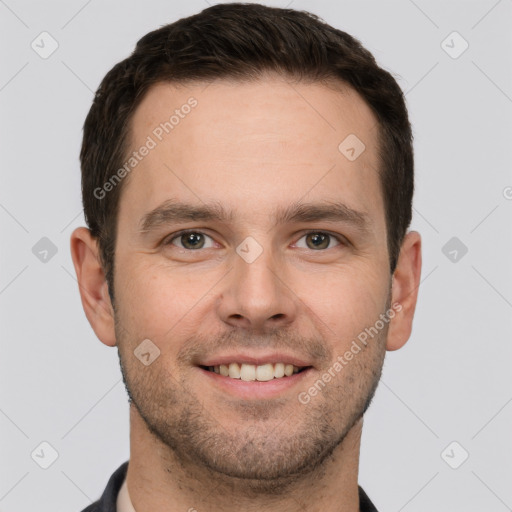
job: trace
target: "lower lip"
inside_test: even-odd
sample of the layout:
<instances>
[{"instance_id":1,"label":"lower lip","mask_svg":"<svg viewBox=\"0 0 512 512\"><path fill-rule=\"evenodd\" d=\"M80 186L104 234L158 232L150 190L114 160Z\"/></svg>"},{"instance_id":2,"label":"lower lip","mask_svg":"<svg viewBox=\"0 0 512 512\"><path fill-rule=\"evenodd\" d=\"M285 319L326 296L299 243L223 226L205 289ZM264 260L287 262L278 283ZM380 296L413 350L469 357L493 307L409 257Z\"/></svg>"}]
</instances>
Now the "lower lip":
<instances>
[{"instance_id":1,"label":"lower lip","mask_svg":"<svg viewBox=\"0 0 512 512\"><path fill-rule=\"evenodd\" d=\"M214 372L209 371L199 367L196 367L212 384L217 386L224 391L239 398L248 400L261 399L266 399L278 397L284 393L297 386L307 378L312 370L311 367L287 377L277 378L267 381L245 381L238 379L223 376Z\"/></svg>"}]
</instances>

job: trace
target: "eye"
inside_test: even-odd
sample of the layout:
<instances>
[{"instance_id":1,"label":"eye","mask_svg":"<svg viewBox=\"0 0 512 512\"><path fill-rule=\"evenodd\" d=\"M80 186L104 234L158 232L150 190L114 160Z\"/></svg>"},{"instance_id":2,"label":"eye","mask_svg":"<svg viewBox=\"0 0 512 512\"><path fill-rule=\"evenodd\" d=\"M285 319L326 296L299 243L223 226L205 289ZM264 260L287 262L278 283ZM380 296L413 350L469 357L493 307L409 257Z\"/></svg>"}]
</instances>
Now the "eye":
<instances>
[{"instance_id":1,"label":"eye","mask_svg":"<svg viewBox=\"0 0 512 512\"><path fill-rule=\"evenodd\" d=\"M164 242L164 245L177 245L172 242L176 240L181 244L176 246L180 248L189 250L193 250L213 247L213 243L206 245L205 239L207 238L213 242L213 239L209 236L201 232L197 231L183 231L176 234L171 238Z\"/></svg>"},{"instance_id":2,"label":"eye","mask_svg":"<svg viewBox=\"0 0 512 512\"><path fill-rule=\"evenodd\" d=\"M212 248L214 247L214 242L212 238L204 233L199 231L188 230L176 233L162 243L165 245L172 245L179 248L187 250L194 250ZM318 231L310 231L302 236L296 244L297 247L318 251L328 249L344 244L342 238L326 232ZM305 238L305 245L299 242Z\"/></svg>"},{"instance_id":3,"label":"eye","mask_svg":"<svg viewBox=\"0 0 512 512\"><path fill-rule=\"evenodd\" d=\"M342 241L338 237L325 232L317 231L312 231L305 234L300 240L306 239L305 246L296 245L302 248L310 249L315 250L328 249L333 247L330 242L334 240L334 241L338 242L333 246L341 245Z\"/></svg>"}]
</instances>

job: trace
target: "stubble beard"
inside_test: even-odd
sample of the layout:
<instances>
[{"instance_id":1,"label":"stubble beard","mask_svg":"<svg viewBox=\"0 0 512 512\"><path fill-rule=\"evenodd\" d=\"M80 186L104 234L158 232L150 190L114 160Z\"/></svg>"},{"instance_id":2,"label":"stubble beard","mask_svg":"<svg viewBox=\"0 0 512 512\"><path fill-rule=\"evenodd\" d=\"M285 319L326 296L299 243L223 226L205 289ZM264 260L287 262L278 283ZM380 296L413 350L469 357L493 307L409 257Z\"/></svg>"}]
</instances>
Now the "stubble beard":
<instances>
[{"instance_id":1,"label":"stubble beard","mask_svg":"<svg viewBox=\"0 0 512 512\"><path fill-rule=\"evenodd\" d=\"M380 379L385 350L386 328L340 372L307 404L301 404L297 399L293 414L283 415L282 408L291 398L270 400L229 402L232 416L234 407L240 419L237 425L224 426L218 416L223 413L219 407L204 402L193 392L185 379L177 381L158 360L146 367L135 358L132 349L125 355L123 348L132 346L115 327L121 370L129 400L145 423L148 431L158 442L168 448L173 459L189 476L198 480L208 475L209 479L253 495L278 495L302 481L323 475L327 462L368 408L373 398Z\"/></svg>"}]
</instances>

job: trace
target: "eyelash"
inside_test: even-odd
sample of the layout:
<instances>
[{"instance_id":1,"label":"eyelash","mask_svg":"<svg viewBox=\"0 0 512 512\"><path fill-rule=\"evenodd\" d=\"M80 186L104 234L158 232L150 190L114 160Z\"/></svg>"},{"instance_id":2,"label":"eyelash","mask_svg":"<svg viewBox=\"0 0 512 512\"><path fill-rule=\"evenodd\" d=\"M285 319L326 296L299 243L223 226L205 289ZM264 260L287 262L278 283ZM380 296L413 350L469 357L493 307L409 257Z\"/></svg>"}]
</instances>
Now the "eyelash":
<instances>
[{"instance_id":1,"label":"eyelash","mask_svg":"<svg viewBox=\"0 0 512 512\"><path fill-rule=\"evenodd\" d=\"M172 245L172 241L186 234L192 233L196 234L200 234L208 237L214 239L209 235L199 230L189 229L191 230L183 230L175 233L171 235L171 237L164 240L163 245L167 246ZM327 231L315 230L308 230L310 231L303 232L301 237L298 240L309 234L323 234L335 239L339 242L340 245L348 245L348 241L340 235L336 235L331 233ZM175 246L177 248L189 252L197 252L202 249L193 250L195 249L188 249ZM329 249L317 250L311 249L311 251L316 252L323 252ZM338 246L329 248L333 249Z\"/></svg>"}]
</instances>

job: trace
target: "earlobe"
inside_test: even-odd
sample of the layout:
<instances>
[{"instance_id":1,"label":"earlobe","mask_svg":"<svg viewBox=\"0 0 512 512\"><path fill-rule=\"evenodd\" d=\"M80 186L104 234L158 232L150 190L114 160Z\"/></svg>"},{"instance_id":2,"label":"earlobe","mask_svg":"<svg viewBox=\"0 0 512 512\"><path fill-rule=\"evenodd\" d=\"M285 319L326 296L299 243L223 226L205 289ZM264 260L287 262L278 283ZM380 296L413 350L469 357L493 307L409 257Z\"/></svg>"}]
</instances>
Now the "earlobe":
<instances>
[{"instance_id":1,"label":"earlobe","mask_svg":"<svg viewBox=\"0 0 512 512\"><path fill-rule=\"evenodd\" d=\"M413 320L417 299L421 273L421 238L419 232L411 231L406 234L402 243L401 249L397 265L392 280L392 294L391 305L396 313L389 326L386 349L390 351L396 350L402 347L408 340L411 334Z\"/></svg>"},{"instance_id":2,"label":"earlobe","mask_svg":"<svg viewBox=\"0 0 512 512\"><path fill-rule=\"evenodd\" d=\"M113 309L108 292L108 287L100 260L97 240L91 236L90 230L84 227L78 227L71 235L70 244L71 254L77 278L83 309L90 324L98 338L107 346L116 346Z\"/></svg>"}]
</instances>

